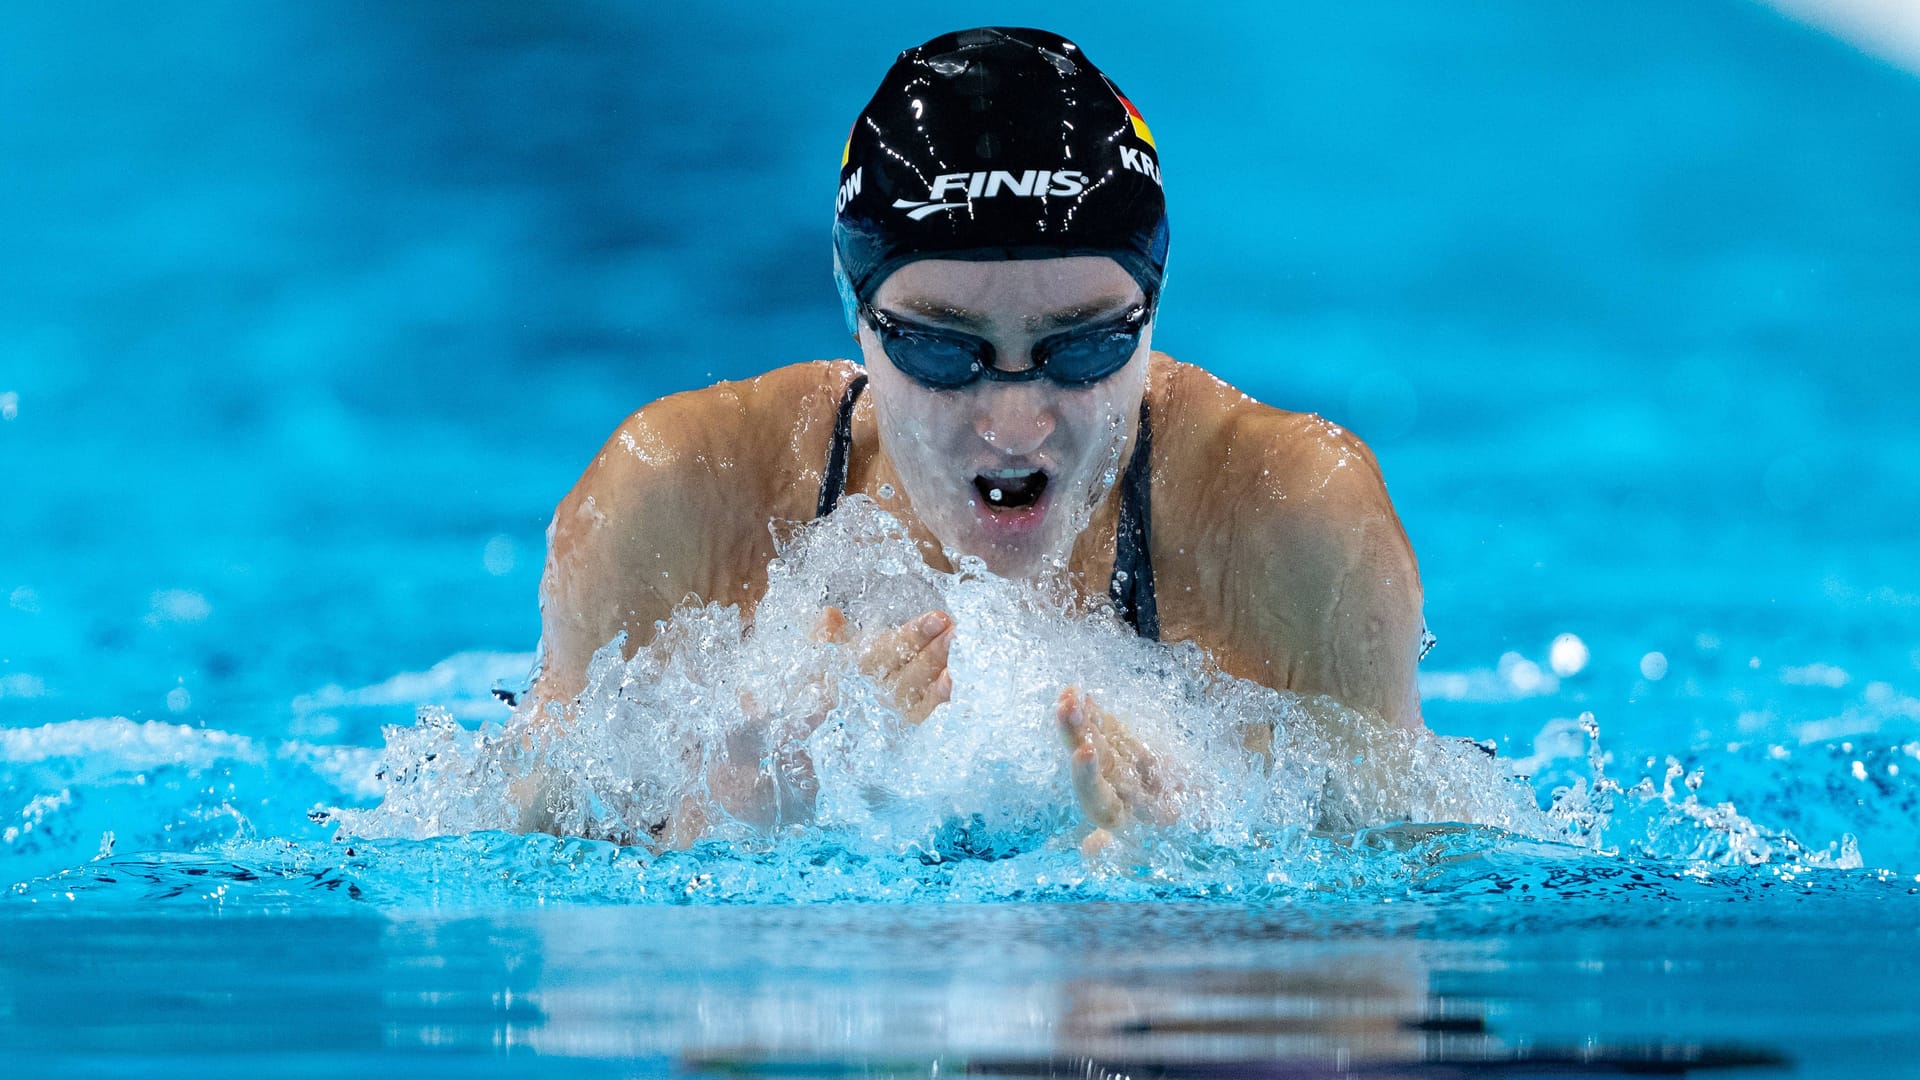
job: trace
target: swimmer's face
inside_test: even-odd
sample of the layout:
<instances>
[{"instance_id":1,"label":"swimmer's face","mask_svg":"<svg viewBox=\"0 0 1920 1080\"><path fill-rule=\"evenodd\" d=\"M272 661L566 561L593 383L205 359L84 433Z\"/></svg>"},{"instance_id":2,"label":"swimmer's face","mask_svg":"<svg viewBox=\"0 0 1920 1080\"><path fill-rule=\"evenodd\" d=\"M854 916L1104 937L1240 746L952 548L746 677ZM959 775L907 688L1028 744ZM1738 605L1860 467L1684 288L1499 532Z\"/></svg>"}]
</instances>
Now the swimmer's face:
<instances>
[{"instance_id":1,"label":"swimmer's face","mask_svg":"<svg viewBox=\"0 0 1920 1080\"><path fill-rule=\"evenodd\" d=\"M1064 386L1045 378L1011 382L980 379L958 389L933 389L901 372L889 359L873 326L863 320L859 336L884 448L900 477L914 512L945 547L982 558L992 571L1025 578L1064 560L1097 504L1113 486L1119 456L1133 435L1145 386L1152 322L1148 321L1129 360L1116 372L1087 386ZM1040 260L972 261L927 259L909 263L886 278L871 305L893 322L965 333L991 342L997 368L1028 369L1036 342L1077 328L1109 322L1145 303L1141 288L1115 260L1097 255Z\"/></svg>"}]
</instances>

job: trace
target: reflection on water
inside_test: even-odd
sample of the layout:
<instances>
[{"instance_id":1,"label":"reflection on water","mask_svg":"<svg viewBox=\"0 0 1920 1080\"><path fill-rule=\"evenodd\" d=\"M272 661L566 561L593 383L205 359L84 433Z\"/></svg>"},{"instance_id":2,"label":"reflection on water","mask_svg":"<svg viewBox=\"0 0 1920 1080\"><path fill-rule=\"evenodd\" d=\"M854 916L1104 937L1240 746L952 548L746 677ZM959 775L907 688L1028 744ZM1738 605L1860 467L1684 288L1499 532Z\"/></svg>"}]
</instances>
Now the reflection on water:
<instances>
[{"instance_id":1,"label":"reflection on water","mask_svg":"<svg viewBox=\"0 0 1920 1080\"><path fill-rule=\"evenodd\" d=\"M1805 1062L1868 1060L1914 1032L1914 1017L1873 988L1909 984L1920 968L1911 933L1869 920L1857 928L1862 949L1836 955L1763 919L1679 906L1679 927L1647 922L1633 935L1594 933L1580 908L1562 904L1530 925L1468 927L1464 912L1333 906L1317 909L1125 904L883 908L577 909L507 916L32 920L33 933L0 940L0 1053L38 1073L80 1061L133 1063L157 1075L279 1064L313 1074L393 1051L461 1060L482 1072L539 1073L566 1064L589 1071L745 1075L1343 1075L1592 1075L1781 1060L1776 1047L1791 1042ZM1788 977L1819 982L1820 995L1784 995L1770 989ZM1827 1025L1844 1012L1863 1036L1842 1044Z\"/></svg>"}]
</instances>

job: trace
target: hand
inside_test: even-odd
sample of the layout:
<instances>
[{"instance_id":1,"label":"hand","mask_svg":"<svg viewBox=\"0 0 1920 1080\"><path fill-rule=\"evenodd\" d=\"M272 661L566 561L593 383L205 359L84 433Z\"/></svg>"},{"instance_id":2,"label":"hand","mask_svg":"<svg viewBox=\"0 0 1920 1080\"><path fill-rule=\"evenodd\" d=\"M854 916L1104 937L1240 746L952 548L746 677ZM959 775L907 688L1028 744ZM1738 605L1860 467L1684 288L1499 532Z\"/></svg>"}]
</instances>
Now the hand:
<instances>
[{"instance_id":1,"label":"hand","mask_svg":"<svg viewBox=\"0 0 1920 1080\"><path fill-rule=\"evenodd\" d=\"M876 636L862 648L859 668L882 685L893 699L897 709L910 724L919 724L939 705L950 700L953 684L948 665L953 626L951 617L942 611L930 611ZM838 608L827 607L815 629L815 638L826 642L848 643L852 635L844 614Z\"/></svg>"},{"instance_id":2,"label":"hand","mask_svg":"<svg viewBox=\"0 0 1920 1080\"><path fill-rule=\"evenodd\" d=\"M1173 798L1178 786L1169 783L1168 771L1158 755L1138 740L1120 721L1075 685L1061 692L1055 709L1060 731L1071 753L1071 769L1075 792L1084 815L1095 828L1082 844L1082 851L1090 855L1112 842L1114 832L1137 820L1163 826L1173 823L1179 816Z\"/></svg>"}]
</instances>

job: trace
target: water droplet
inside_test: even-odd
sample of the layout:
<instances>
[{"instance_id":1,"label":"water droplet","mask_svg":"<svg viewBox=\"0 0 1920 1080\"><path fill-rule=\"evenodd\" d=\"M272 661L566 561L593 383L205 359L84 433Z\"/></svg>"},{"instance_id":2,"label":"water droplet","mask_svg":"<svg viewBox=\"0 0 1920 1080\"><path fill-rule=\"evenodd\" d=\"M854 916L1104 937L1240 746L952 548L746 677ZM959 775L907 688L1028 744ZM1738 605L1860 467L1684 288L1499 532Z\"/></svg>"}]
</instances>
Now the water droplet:
<instances>
[{"instance_id":1,"label":"water droplet","mask_svg":"<svg viewBox=\"0 0 1920 1080\"><path fill-rule=\"evenodd\" d=\"M517 561L517 548L512 538L505 534L497 534L488 540L484 547L482 561L484 567L489 574L495 576L504 576L513 570Z\"/></svg>"},{"instance_id":2,"label":"water droplet","mask_svg":"<svg viewBox=\"0 0 1920 1080\"><path fill-rule=\"evenodd\" d=\"M1556 637L1551 644L1549 654L1549 664L1555 674L1563 678L1572 676L1584 669L1590 658L1589 648L1578 636L1571 633L1563 633Z\"/></svg>"}]
</instances>

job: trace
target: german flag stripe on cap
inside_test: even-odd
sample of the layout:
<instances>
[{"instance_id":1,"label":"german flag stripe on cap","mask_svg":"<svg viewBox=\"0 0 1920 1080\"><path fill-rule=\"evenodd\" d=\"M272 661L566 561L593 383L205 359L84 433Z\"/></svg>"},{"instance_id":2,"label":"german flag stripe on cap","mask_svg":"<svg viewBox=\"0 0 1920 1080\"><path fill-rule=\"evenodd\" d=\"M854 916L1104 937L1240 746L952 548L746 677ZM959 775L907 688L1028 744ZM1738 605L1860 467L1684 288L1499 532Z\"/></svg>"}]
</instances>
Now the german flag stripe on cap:
<instances>
[{"instance_id":1,"label":"german flag stripe on cap","mask_svg":"<svg viewBox=\"0 0 1920 1080\"><path fill-rule=\"evenodd\" d=\"M1125 108L1128 115L1135 135L1141 140L1157 151L1157 147L1146 123L1137 108L1126 98L1116 93L1118 99Z\"/></svg>"}]
</instances>

